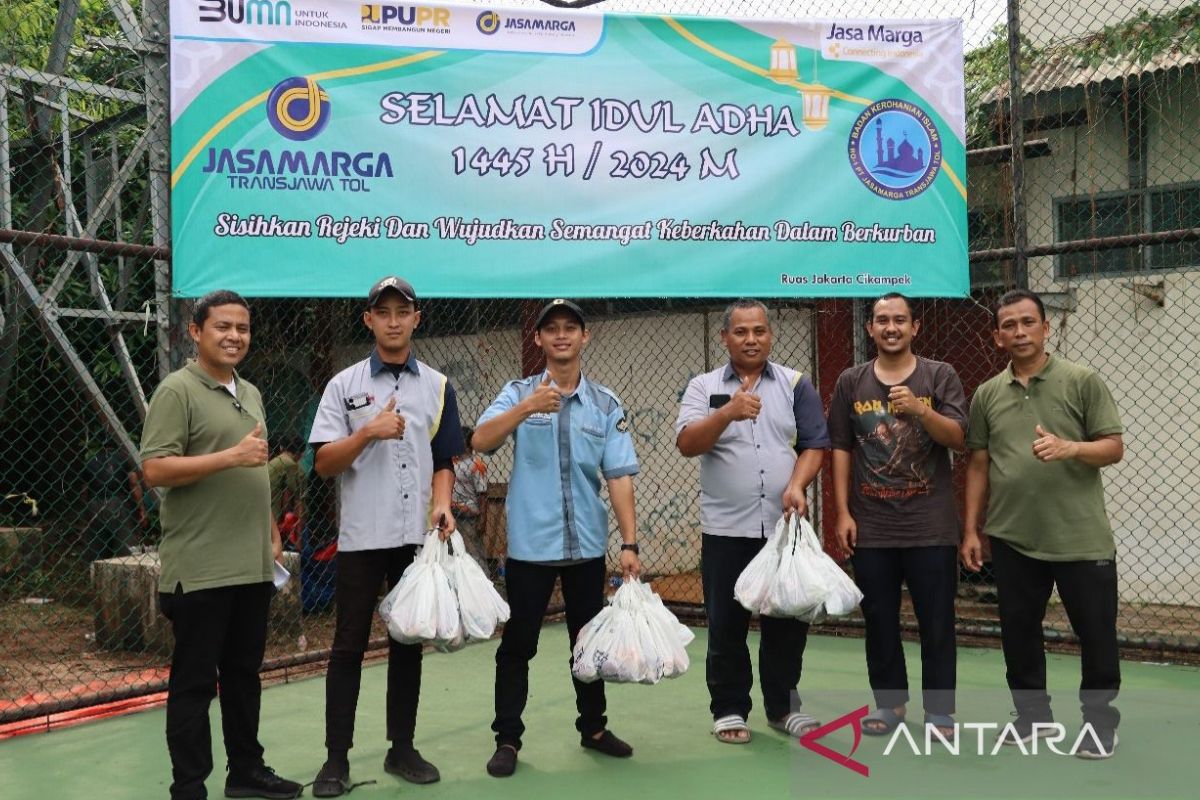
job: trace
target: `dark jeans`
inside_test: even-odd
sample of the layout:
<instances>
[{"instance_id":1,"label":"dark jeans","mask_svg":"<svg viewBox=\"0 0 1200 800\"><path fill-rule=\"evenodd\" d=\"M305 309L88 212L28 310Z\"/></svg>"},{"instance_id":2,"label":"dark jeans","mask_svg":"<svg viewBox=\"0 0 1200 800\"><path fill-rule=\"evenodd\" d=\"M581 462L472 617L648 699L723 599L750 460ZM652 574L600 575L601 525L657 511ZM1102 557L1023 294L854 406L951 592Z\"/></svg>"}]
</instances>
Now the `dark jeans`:
<instances>
[{"instance_id":1,"label":"dark jeans","mask_svg":"<svg viewBox=\"0 0 1200 800\"><path fill-rule=\"evenodd\" d=\"M394 548L348 552L339 550L337 558L336 599L336 623L326 681L326 748L331 751L346 751L352 748L357 704L360 692L362 660L369 640L372 621L380 598L380 590L385 581L388 591L393 588L416 555L417 545ZM401 750L412 749L421 680L421 644L403 645L389 638L389 653L386 698L386 738Z\"/></svg>"},{"instance_id":2,"label":"dark jeans","mask_svg":"<svg viewBox=\"0 0 1200 800\"><path fill-rule=\"evenodd\" d=\"M750 692L753 682L751 663L746 641L751 614L734 599L734 585L743 570L764 545L766 539L719 536L704 534L702 538L702 578L709 631L706 671L711 713L715 719L732 714L747 717L752 707ZM762 616L760 620L759 675L767 718L778 721L801 706L796 689L799 681L809 625L799 620Z\"/></svg>"},{"instance_id":3,"label":"dark jeans","mask_svg":"<svg viewBox=\"0 0 1200 800\"><path fill-rule=\"evenodd\" d=\"M166 712L166 738L172 764L171 797L175 800L190 800L207 797L204 782L213 769L209 708L218 686L223 736L229 770L239 774L263 765L263 749L258 740L261 690L259 672L264 656L269 605L274 589L268 582L200 590L159 594L161 612L171 621L175 642L170 671Z\"/></svg>"},{"instance_id":4,"label":"dark jeans","mask_svg":"<svg viewBox=\"0 0 1200 800\"><path fill-rule=\"evenodd\" d=\"M901 584L907 585L919 627L921 648L923 708L927 714L952 714L955 710L956 669L955 602L958 572L957 549L953 546L858 548L852 558L856 582L864 596L861 606L865 622L865 646L869 680L876 705L881 708L901 707L909 701L908 680L900 627Z\"/></svg>"},{"instance_id":5,"label":"dark jeans","mask_svg":"<svg viewBox=\"0 0 1200 800\"><path fill-rule=\"evenodd\" d=\"M525 728L521 718L527 702L529 662L536 654L541 626L557 577L561 579L570 646L572 652L579 630L600 611L604 603L605 559L598 558L569 566L542 565L510 558L506 562L505 578L510 612L496 656L495 703L495 719L492 726L497 744L509 744L519 749ZM583 683L572 677L578 715L575 728L585 737L604 731L607 723L604 682Z\"/></svg>"},{"instance_id":6,"label":"dark jeans","mask_svg":"<svg viewBox=\"0 0 1200 800\"><path fill-rule=\"evenodd\" d=\"M1117 728L1121 713L1112 705L1120 686L1120 666L1116 632L1117 584L1115 560L1047 561L1028 557L994 536L991 541L1008 684L1019 716L1036 721L1052 721L1046 674L1046 661L1042 626L1050 593L1055 584L1072 627L1080 642L1082 677L1079 694L1084 721L1099 730Z\"/></svg>"}]
</instances>

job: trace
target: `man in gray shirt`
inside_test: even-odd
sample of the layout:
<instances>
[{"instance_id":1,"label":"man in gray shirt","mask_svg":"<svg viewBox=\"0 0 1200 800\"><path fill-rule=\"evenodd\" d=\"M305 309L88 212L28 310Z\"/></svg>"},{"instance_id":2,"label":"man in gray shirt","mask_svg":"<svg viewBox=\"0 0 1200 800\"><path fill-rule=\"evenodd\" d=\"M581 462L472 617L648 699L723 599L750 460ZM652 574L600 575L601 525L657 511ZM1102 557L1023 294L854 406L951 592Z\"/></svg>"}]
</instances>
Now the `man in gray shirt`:
<instances>
[{"instance_id":1,"label":"man in gray shirt","mask_svg":"<svg viewBox=\"0 0 1200 800\"><path fill-rule=\"evenodd\" d=\"M326 760L312 785L315 797L335 797L350 790L348 754L352 744L363 657L383 582L390 591L412 561L428 530L440 523L444 536L455 529L450 500L454 477L451 460L464 450L455 392L445 376L415 358L410 347L413 333L422 318L412 285L392 275L379 281L369 292L363 322L374 334L375 346L370 357L338 373L325 388L309 438L316 451L314 470L323 478L337 476L340 502L336 595L337 617L326 683ZM421 676L421 645L404 645L390 639L387 684L387 739L392 743L384 762L385 770L417 784L440 780L438 769L422 758L413 745Z\"/></svg>"},{"instance_id":2,"label":"man in gray shirt","mask_svg":"<svg viewBox=\"0 0 1200 800\"><path fill-rule=\"evenodd\" d=\"M766 307L756 300L737 300L725 312L720 336L730 355L729 363L689 381L676 424L678 449L685 457L701 457L702 577L709 632L706 672L715 735L724 743L746 743L751 738L746 719L751 709L752 670L746 641L750 615L734 598L734 583L762 546L782 514L807 513L806 489L819 471L829 440L821 402L811 382L796 371L768 360L773 336ZM801 620L761 617L759 671L768 725L797 737L819 725L814 718L799 711L798 683L809 624Z\"/></svg>"}]
</instances>

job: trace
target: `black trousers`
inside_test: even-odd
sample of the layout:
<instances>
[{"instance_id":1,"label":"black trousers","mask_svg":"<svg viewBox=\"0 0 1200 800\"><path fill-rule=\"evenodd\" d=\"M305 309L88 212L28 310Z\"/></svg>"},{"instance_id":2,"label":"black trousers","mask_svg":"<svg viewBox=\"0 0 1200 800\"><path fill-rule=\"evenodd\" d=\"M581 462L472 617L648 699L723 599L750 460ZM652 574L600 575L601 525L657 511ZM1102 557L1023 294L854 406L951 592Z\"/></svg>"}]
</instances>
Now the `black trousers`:
<instances>
[{"instance_id":1,"label":"black trousers","mask_svg":"<svg viewBox=\"0 0 1200 800\"><path fill-rule=\"evenodd\" d=\"M702 535L702 578L709 631L706 671L710 700L710 711L715 719L732 714L747 717L752 707L750 693L753 683L750 656L746 641L751 614L734 599L734 585L743 570L764 545L766 539ZM777 720L798 709L800 702L796 689L801 675L802 659L809 628L808 623L793 619L765 617L760 617L759 676L767 719Z\"/></svg>"},{"instance_id":2,"label":"black trousers","mask_svg":"<svg viewBox=\"0 0 1200 800\"><path fill-rule=\"evenodd\" d=\"M228 769L237 774L263 765L263 749L258 740L261 692L259 673L265 650L269 605L274 589L268 582L200 590L160 594L160 610L171 621L175 642L170 671L166 712L166 738L172 764L171 797L175 800L193 800L206 798L205 780L213 770L209 710L211 701L218 692Z\"/></svg>"},{"instance_id":3,"label":"black trousers","mask_svg":"<svg viewBox=\"0 0 1200 800\"><path fill-rule=\"evenodd\" d=\"M907 704L910 698L900 627L901 584L907 585L919 627L921 649L923 706L926 714L954 714L955 708L956 669L955 602L958 571L957 548L953 546L858 548L852 558L856 582L864 596L861 606L865 622L865 646L869 680L877 708L894 708Z\"/></svg>"},{"instance_id":4,"label":"black trousers","mask_svg":"<svg viewBox=\"0 0 1200 800\"><path fill-rule=\"evenodd\" d=\"M341 551L337 554L336 623L326 681L326 748L332 751L346 751L352 748L357 704L360 691L362 662L369 639L372 622L385 580L387 590L393 588L416 555L416 544L394 548L347 552ZM386 697L386 736L393 745L402 750L412 749L420 690L422 649L420 644L405 645L389 639L389 652Z\"/></svg>"},{"instance_id":5,"label":"black trousers","mask_svg":"<svg viewBox=\"0 0 1200 800\"><path fill-rule=\"evenodd\" d=\"M521 718L527 702L529 662L536 654L541 627L557 576L561 581L571 651L581 628L600 611L604 603L605 559L597 558L569 566L542 565L510 558L506 561L505 576L510 612L496 655L495 702L495 719L492 726L497 744L509 744L519 749L525 728ZM576 728L583 736L591 736L605 729L607 723L604 682L582 683L572 676L577 712Z\"/></svg>"},{"instance_id":6,"label":"black trousers","mask_svg":"<svg viewBox=\"0 0 1200 800\"><path fill-rule=\"evenodd\" d=\"M995 536L990 540L997 588L1007 680L1019 716L1036 721L1052 721L1051 698L1047 692L1046 661L1042 625L1052 588L1056 586L1072 628L1080 640L1082 678L1079 691L1083 720L1099 730L1117 728L1121 713L1112 704L1120 688L1120 664L1116 633L1117 601L1117 582L1115 560L1047 561L1028 557Z\"/></svg>"}]
</instances>

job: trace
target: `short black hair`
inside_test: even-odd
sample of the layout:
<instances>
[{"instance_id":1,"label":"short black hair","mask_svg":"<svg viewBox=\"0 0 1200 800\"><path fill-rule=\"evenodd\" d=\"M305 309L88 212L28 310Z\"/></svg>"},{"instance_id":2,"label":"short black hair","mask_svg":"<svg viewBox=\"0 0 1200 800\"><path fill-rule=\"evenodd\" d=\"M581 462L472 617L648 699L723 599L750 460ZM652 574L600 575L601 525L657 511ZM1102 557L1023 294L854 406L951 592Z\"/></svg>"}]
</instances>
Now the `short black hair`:
<instances>
[{"instance_id":1,"label":"short black hair","mask_svg":"<svg viewBox=\"0 0 1200 800\"><path fill-rule=\"evenodd\" d=\"M286 434L275 438L273 451L275 455L286 452L292 453L298 456L303 454L306 446L303 440L295 434Z\"/></svg>"},{"instance_id":2,"label":"short black hair","mask_svg":"<svg viewBox=\"0 0 1200 800\"><path fill-rule=\"evenodd\" d=\"M1014 289L1004 293L993 306L992 315L994 328L999 329L999 310L1004 307L1018 303L1024 300L1032 300L1038 309L1041 321L1046 321L1045 305L1039 295L1027 289Z\"/></svg>"},{"instance_id":3,"label":"short black hair","mask_svg":"<svg viewBox=\"0 0 1200 800\"><path fill-rule=\"evenodd\" d=\"M212 291L200 298L194 306L192 321L198 327L202 327L209 316L212 307L235 304L250 310L247 301L240 295L230 290L222 290Z\"/></svg>"},{"instance_id":4,"label":"short black hair","mask_svg":"<svg viewBox=\"0 0 1200 800\"><path fill-rule=\"evenodd\" d=\"M728 305L722 314L721 327L722 331L728 332L732 322L732 317L735 312L741 310L762 310L767 319L768 323L768 327L770 327L770 312L767 306L760 300L748 298L739 298Z\"/></svg>"},{"instance_id":5,"label":"short black hair","mask_svg":"<svg viewBox=\"0 0 1200 800\"><path fill-rule=\"evenodd\" d=\"M474 433L474 428L465 424L462 428L462 433L464 442L468 448L471 448L471 439Z\"/></svg>"},{"instance_id":6,"label":"short black hair","mask_svg":"<svg viewBox=\"0 0 1200 800\"><path fill-rule=\"evenodd\" d=\"M897 299L904 301L910 316L913 320L920 319L911 299L901 293L895 292L889 292L878 297L872 301L871 305L872 319L875 306L880 302Z\"/></svg>"}]
</instances>

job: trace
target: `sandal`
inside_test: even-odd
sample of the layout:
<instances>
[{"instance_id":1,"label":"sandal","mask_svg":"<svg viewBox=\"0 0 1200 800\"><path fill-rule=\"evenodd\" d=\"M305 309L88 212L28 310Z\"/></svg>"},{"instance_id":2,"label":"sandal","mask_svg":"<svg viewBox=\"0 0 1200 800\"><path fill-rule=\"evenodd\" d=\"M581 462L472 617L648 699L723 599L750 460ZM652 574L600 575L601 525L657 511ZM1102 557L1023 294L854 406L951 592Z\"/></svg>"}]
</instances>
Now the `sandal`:
<instances>
[{"instance_id":1,"label":"sandal","mask_svg":"<svg viewBox=\"0 0 1200 800\"><path fill-rule=\"evenodd\" d=\"M722 717L714 720L713 733L719 742L731 744L744 744L749 743L751 736L750 729L744 717L735 714ZM744 733L744 736L738 735Z\"/></svg>"},{"instance_id":2,"label":"sandal","mask_svg":"<svg viewBox=\"0 0 1200 800\"><path fill-rule=\"evenodd\" d=\"M953 739L957 734L957 727L955 721L951 715L945 714L936 714L926 713L924 720L925 726L932 726L944 737L948 739Z\"/></svg>"},{"instance_id":3,"label":"sandal","mask_svg":"<svg viewBox=\"0 0 1200 800\"><path fill-rule=\"evenodd\" d=\"M864 735L875 736L883 736L891 733L905 720L905 715L896 713L893 709L880 707L864 717L861 722L861 730ZM877 723L877 726L869 726L865 723Z\"/></svg>"},{"instance_id":4,"label":"sandal","mask_svg":"<svg viewBox=\"0 0 1200 800\"><path fill-rule=\"evenodd\" d=\"M802 712L791 712L781 720L774 721L768 720L768 726L794 737L799 738L821 726L820 722L810 715Z\"/></svg>"}]
</instances>

